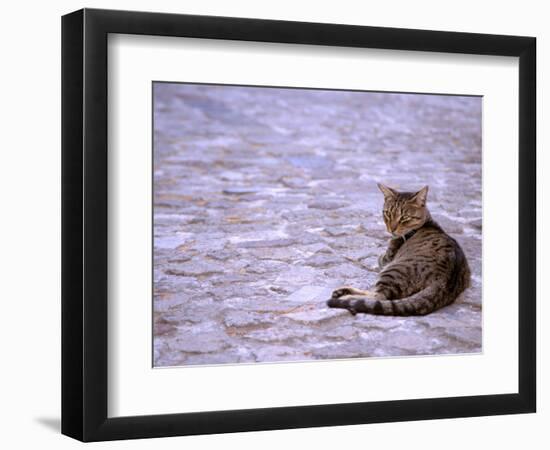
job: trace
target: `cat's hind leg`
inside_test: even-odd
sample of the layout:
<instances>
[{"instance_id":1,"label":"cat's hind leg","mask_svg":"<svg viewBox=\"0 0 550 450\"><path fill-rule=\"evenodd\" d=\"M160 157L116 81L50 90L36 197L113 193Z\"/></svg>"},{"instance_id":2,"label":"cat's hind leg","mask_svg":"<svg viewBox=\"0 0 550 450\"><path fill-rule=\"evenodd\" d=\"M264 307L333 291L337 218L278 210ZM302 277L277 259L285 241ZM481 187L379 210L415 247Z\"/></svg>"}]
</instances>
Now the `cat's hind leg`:
<instances>
[{"instance_id":1,"label":"cat's hind leg","mask_svg":"<svg viewBox=\"0 0 550 450\"><path fill-rule=\"evenodd\" d=\"M361 290L353 287L347 286L342 286L333 291L331 298L333 299L348 295L353 295L366 296L372 298L374 298L376 294L373 292L366 290Z\"/></svg>"}]
</instances>

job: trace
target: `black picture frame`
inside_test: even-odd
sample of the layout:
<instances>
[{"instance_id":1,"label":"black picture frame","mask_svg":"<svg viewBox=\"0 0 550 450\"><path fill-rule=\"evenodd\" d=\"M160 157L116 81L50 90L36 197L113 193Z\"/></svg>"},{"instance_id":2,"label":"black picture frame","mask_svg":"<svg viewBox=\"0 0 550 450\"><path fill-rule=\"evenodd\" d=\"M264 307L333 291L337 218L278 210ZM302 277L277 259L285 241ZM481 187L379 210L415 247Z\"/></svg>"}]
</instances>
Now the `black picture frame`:
<instances>
[{"instance_id":1,"label":"black picture frame","mask_svg":"<svg viewBox=\"0 0 550 450\"><path fill-rule=\"evenodd\" d=\"M536 39L531 37L462 33L234 18L84 9L62 17L62 433L83 441L92 441L342 425L536 412L536 52ZM109 418L107 414L108 383L107 376L107 193L107 37L109 33L184 37L384 49L509 56L519 57L519 293L519 380L518 393L491 395L256 409Z\"/></svg>"}]
</instances>

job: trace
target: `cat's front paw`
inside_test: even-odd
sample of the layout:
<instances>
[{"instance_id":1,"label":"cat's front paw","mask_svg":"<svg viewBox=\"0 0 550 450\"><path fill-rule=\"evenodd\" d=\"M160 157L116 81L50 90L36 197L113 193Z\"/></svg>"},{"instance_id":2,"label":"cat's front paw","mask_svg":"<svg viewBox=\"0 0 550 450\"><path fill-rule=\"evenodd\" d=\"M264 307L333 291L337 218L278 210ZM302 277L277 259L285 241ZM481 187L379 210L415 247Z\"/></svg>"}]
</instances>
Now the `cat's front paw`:
<instances>
[{"instance_id":1,"label":"cat's front paw","mask_svg":"<svg viewBox=\"0 0 550 450\"><path fill-rule=\"evenodd\" d=\"M379 269L381 269L387 265L390 262L388 257L387 257L385 253L378 258L378 263Z\"/></svg>"}]
</instances>

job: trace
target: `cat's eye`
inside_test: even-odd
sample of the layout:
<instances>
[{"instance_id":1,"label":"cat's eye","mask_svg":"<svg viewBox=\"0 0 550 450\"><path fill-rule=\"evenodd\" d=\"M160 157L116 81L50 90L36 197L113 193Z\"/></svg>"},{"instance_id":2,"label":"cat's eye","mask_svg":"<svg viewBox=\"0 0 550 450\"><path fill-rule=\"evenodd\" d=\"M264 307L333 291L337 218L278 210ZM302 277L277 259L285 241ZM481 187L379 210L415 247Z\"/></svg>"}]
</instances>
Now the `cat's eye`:
<instances>
[{"instance_id":1,"label":"cat's eye","mask_svg":"<svg viewBox=\"0 0 550 450\"><path fill-rule=\"evenodd\" d=\"M400 219L401 224L402 223L404 223L410 221L412 218L410 216L406 215L404 216Z\"/></svg>"}]
</instances>

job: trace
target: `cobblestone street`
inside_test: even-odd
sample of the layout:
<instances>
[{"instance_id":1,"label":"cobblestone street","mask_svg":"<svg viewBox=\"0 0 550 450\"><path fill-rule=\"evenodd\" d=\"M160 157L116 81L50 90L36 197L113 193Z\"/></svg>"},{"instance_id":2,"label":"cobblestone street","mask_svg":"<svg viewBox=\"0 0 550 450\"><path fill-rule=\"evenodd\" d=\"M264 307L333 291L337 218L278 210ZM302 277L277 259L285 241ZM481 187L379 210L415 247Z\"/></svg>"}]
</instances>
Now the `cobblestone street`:
<instances>
[{"instance_id":1,"label":"cobblestone street","mask_svg":"<svg viewBox=\"0 0 550 450\"><path fill-rule=\"evenodd\" d=\"M482 332L481 283L481 98L467 97L216 86L154 83L154 366L290 361L341 358L470 353L481 351ZM376 185L377 180L397 189L416 190L429 184L428 206L434 219L462 245L472 270L472 286L452 305L426 316L405 318L358 315L325 307L332 289L344 284L366 289L377 280L377 258L385 249L388 238L381 215L383 197Z\"/></svg>"}]
</instances>

